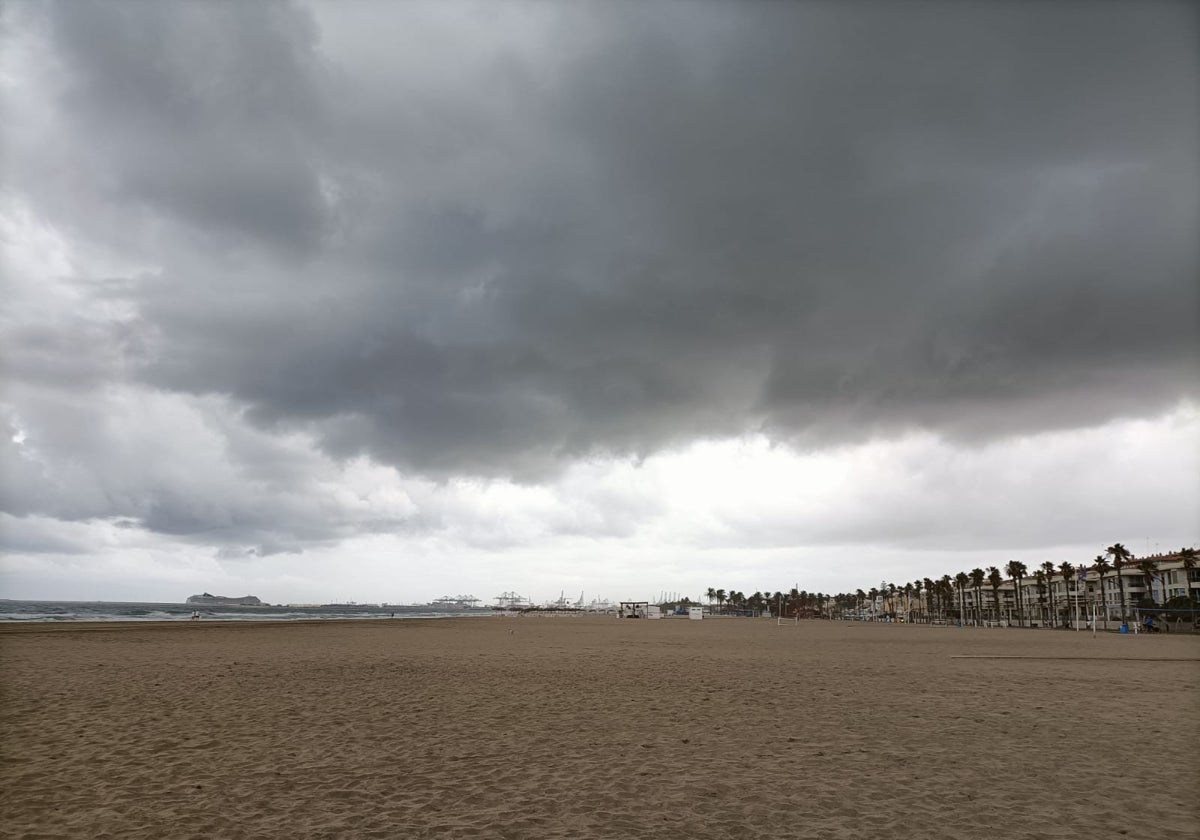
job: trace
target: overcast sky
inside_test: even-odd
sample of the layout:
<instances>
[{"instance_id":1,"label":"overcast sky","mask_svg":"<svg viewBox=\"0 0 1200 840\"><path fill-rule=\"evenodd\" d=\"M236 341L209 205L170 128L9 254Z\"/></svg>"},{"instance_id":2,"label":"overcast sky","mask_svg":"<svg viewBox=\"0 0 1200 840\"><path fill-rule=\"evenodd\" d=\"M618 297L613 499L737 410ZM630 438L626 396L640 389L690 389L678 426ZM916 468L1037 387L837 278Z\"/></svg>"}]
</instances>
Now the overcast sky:
<instances>
[{"instance_id":1,"label":"overcast sky","mask_svg":"<svg viewBox=\"0 0 1200 840\"><path fill-rule=\"evenodd\" d=\"M1200 308L1197 5L1185 2L370 3L7 2L0 8L2 359L0 402L0 597L178 601L201 590L280 601L422 601L448 593L629 598L706 589L846 591L1008 562L1086 562L1118 540L1138 555L1200 543Z\"/></svg>"}]
</instances>

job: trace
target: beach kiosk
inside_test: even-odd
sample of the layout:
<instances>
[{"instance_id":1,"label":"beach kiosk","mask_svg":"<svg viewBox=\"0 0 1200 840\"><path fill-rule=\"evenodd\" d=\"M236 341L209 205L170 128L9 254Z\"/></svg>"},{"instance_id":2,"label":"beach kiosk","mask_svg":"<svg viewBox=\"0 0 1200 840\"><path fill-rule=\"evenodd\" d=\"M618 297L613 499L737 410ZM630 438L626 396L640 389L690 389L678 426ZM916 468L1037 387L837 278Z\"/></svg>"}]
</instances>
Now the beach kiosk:
<instances>
[{"instance_id":1,"label":"beach kiosk","mask_svg":"<svg viewBox=\"0 0 1200 840\"><path fill-rule=\"evenodd\" d=\"M650 606L648 601L637 601L633 602L620 602L618 616L622 618L644 618L648 616Z\"/></svg>"}]
</instances>

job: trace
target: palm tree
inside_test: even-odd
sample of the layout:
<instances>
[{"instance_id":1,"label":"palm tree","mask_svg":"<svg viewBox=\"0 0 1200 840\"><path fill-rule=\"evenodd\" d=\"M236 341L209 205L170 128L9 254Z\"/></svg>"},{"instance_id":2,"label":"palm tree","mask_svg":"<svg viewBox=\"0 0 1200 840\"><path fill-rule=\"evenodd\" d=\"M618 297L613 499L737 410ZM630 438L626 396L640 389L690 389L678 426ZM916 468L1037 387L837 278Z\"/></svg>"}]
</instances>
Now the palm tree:
<instances>
[{"instance_id":1,"label":"palm tree","mask_svg":"<svg viewBox=\"0 0 1200 840\"><path fill-rule=\"evenodd\" d=\"M708 587L705 594L710 606L710 610L713 602L716 598L716 590L712 587Z\"/></svg>"},{"instance_id":2,"label":"palm tree","mask_svg":"<svg viewBox=\"0 0 1200 840\"><path fill-rule=\"evenodd\" d=\"M1040 618L1043 626L1046 624L1046 607L1045 603L1046 583L1046 573L1040 568L1034 572L1036 587L1038 593Z\"/></svg>"},{"instance_id":3,"label":"palm tree","mask_svg":"<svg viewBox=\"0 0 1200 840\"><path fill-rule=\"evenodd\" d=\"M1156 577L1157 565L1156 561L1147 558L1137 562L1137 566L1142 573L1145 583L1146 595L1146 599L1157 606L1157 601L1154 596L1153 580Z\"/></svg>"},{"instance_id":4,"label":"palm tree","mask_svg":"<svg viewBox=\"0 0 1200 840\"><path fill-rule=\"evenodd\" d=\"M1105 576L1112 568L1107 562L1104 555L1098 555L1093 562L1093 566L1099 576L1099 582L1104 620L1104 626L1107 631L1108 628L1108 614L1105 585Z\"/></svg>"},{"instance_id":5,"label":"palm tree","mask_svg":"<svg viewBox=\"0 0 1200 840\"><path fill-rule=\"evenodd\" d=\"M1071 603L1070 582L1075 572L1073 565L1066 561L1059 565L1059 570L1064 582L1066 605L1064 627L1070 627L1071 615Z\"/></svg>"},{"instance_id":6,"label":"palm tree","mask_svg":"<svg viewBox=\"0 0 1200 840\"><path fill-rule=\"evenodd\" d=\"M985 580L985 573L981 568L976 568L971 571L970 576L972 586L975 592L975 601L976 625L982 624L982 587Z\"/></svg>"},{"instance_id":7,"label":"palm tree","mask_svg":"<svg viewBox=\"0 0 1200 840\"><path fill-rule=\"evenodd\" d=\"M939 610L942 620L946 621L947 617L948 605L953 605L954 587L954 583L952 578L947 573L937 582L939 587L940 597Z\"/></svg>"},{"instance_id":8,"label":"palm tree","mask_svg":"<svg viewBox=\"0 0 1200 840\"><path fill-rule=\"evenodd\" d=\"M1015 581L1016 606L1017 610L1019 626L1024 626L1024 619L1022 603L1022 592L1021 587L1024 575L1027 574L1027 569L1024 563L1017 561L1010 561L1006 566L1006 573Z\"/></svg>"},{"instance_id":9,"label":"palm tree","mask_svg":"<svg viewBox=\"0 0 1200 840\"><path fill-rule=\"evenodd\" d=\"M1192 596L1191 581L1191 572L1195 568L1197 556L1197 551L1193 548L1181 548L1178 554L1183 564L1185 592L1188 601L1189 617L1189 621L1194 624L1195 620L1195 600Z\"/></svg>"},{"instance_id":10,"label":"palm tree","mask_svg":"<svg viewBox=\"0 0 1200 840\"><path fill-rule=\"evenodd\" d=\"M764 600L764 594L760 591L755 591L747 600L746 604L748 608L754 611L756 615L760 614L763 608Z\"/></svg>"},{"instance_id":11,"label":"palm tree","mask_svg":"<svg viewBox=\"0 0 1200 840\"><path fill-rule=\"evenodd\" d=\"M1116 571L1120 594L1121 621L1124 625L1127 620L1126 600L1123 582L1122 569L1135 558L1121 543L1116 543L1106 549L1106 554L1113 556L1113 569Z\"/></svg>"},{"instance_id":12,"label":"palm tree","mask_svg":"<svg viewBox=\"0 0 1200 840\"><path fill-rule=\"evenodd\" d=\"M994 614L996 622L1000 622L1000 611L999 588L1004 581L998 568L993 566L987 568L988 576L988 582L992 589L993 593Z\"/></svg>"},{"instance_id":13,"label":"palm tree","mask_svg":"<svg viewBox=\"0 0 1200 840\"><path fill-rule=\"evenodd\" d=\"M1048 604L1047 623L1051 628L1057 625L1056 617L1057 613L1053 582L1056 569L1052 561L1046 561L1041 564L1041 568L1045 576L1047 584L1047 596Z\"/></svg>"},{"instance_id":14,"label":"palm tree","mask_svg":"<svg viewBox=\"0 0 1200 840\"><path fill-rule=\"evenodd\" d=\"M718 603L719 608L722 613L724 612L724 604L727 598L726 590L722 589L717 589L715 593L715 597Z\"/></svg>"},{"instance_id":15,"label":"palm tree","mask_svg":"<svg viewBox=\"0 0 1200 840\"><path fill-rule=\"evenodd\" d=\"M965 572L960 572L956 574L954 579L958 587L959 597L959 621L966 624L965 594L965 590L971 580Z\"/></svg>"}]
</instances>

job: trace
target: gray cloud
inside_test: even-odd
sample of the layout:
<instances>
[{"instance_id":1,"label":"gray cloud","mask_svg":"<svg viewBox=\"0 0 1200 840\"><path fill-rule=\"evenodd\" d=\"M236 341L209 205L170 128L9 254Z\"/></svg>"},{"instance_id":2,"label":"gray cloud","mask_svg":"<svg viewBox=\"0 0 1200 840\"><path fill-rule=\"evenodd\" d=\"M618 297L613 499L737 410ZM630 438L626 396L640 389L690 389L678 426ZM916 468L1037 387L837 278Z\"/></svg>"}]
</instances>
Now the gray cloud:
<instances>
[{"instance_id":1,"label":"gray cloud","mask_svg":"<svg viewBox=\"0 0 1200 840\"><path fill-rule=\"evenodd\" d=\"M134 3L63 4L51 7L52 39L66 72L58 104L76 130L81 164L97 166L93 198L107 201L115 211L168 215L194 235L195 248L229 239L243 239L301 252L319 245L325 224L325 210L319 187L321 162L313 143L321 134L319 93L311 60L315 30L310 21L282 3L268 2L244 6L179 3L146 6Z\"/></svg>"},{"instance_id":2,"label":"gray cloud","mask_svg":"<svg viewBox=\"0 0 1200 840\"><path fill-rule=\"evenodd\" d=\"M67 3L9 11L8 39L45 49L43 88L9 91L6 111L43 115L43 130L5 132L12 188L74 241L121 252L129 276L78 264L88 305L121 304L123 315L20 317L11 378L81 392L116 381L186 395L221 395L266 432L306 431L334 458L363 454L413 473L545 478L580 457L647 454L697 438L759 432L808 447L923 428L970 442L1155 414L1198 391L1197 14L1190 3L1097 3L386 5L346 12L336 5ZM139 502L58 510L60 516L129 515L164 533L195 533L215 524L270 547L323 536L302 531L310 508L272 509L259 521L237 523L166 483ZM9 511L37 509L11 493ZM258 459L256 442L233 461ZM273 535L269 519L292 523Z\"/></svg>"}]
</instances>

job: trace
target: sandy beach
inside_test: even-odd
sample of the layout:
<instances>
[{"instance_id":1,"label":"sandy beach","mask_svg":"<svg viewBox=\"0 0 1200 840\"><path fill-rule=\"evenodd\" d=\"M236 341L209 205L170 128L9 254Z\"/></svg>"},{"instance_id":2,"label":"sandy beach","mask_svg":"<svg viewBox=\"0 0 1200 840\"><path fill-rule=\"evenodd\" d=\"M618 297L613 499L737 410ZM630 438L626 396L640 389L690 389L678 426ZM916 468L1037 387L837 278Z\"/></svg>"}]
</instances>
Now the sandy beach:
<instances>
[{"instance_id":1,"label":"sandy beach","mask_svg":"<svg viewBox=\"0 0 1200 840\"><path fill-rule=\"evenodd\" d=\"M777 626L772 620L640 620L531 617L268 624L19 625L0 629L2 766L0 835L16 838L505 837L607 837L1022 838L1195 838L1199 822L1200 638L821 622Z\"/></svg>"}]
</instances>

